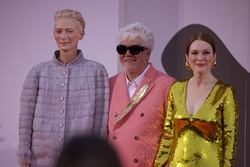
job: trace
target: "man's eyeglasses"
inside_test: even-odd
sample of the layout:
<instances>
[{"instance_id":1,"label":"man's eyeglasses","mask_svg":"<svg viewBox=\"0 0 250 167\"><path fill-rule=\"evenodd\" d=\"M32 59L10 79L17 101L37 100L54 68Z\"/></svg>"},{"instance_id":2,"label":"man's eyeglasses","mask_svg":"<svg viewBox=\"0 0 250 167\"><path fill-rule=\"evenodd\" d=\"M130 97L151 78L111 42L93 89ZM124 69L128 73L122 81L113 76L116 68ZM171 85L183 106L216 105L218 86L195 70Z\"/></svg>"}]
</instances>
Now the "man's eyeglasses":
<instances>
[{"instance_id":1,"label":"man's eyeglasses","mask_svg":"<svg viewBox=\"0 0 250 167\"><path fill-rule=\"evenodd\" d=\"M128 47L124 45L118 45L116 48L116 49L119 55L120 54L126 54L127 50L129 50L130 54L135 55L139 54L141 51L144 51L148 49L149 48L142 47L138 45L133 45Z\"/></svg>"}]
</instances>

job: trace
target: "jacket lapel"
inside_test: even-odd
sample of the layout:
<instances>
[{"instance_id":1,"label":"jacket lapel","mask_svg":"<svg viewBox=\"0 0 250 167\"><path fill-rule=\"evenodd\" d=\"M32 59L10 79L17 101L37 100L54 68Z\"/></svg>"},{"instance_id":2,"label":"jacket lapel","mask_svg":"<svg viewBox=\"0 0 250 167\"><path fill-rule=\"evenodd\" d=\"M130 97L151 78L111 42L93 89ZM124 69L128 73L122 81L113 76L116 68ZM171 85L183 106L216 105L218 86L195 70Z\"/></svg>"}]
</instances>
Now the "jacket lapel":
<instances>
[{"instance_id":1,"label":"jacket lapel","mask_svg":"<svg viewBox=\"0 0 250 167\"><path fill-rule=\"evenodd\" d=\"M155 84L154 82L155 70L151 64L150 68L148 70L145 74L143 78L137 88L130 100L129 99L128 93L125 76L125 72L122 72L123 78L119 78L122 83L119 83L119 88L118 86L116 90L120 91L118 92L116 92L117 97L122 107L122 110L120 114L119 112L119 116L121 114L123 110L128 106L131 101L137 93L143 86L149 82L148 88L145 94L139 102L132 107L131 108L120 120L122 120L130 111L142 101L144 97L146 97L148 93L153 88ZM120 77L122 77L121 75Z\"/></svg>"},{"instance_id":2,"label":"jacket lapel","mask_svg":"<svg viewBox=\"0 0 250 167\"><path fill-rule=\"evenodd\" d=\"M153 67L152 68L152 64L146 73L138 86L136 90L131 98L131 100L142 87L144 85L149 81L150 81L149 84L148 90L147 91L144 96L144 98L153 87L155 85L154 80L155 82L155 71Z\"/></svg>"},{"instance_id":3,"label":"jacket lapel","mask_svg":"<svg viewBox=\"0 0 250 167\"><path fill-rule=\"evenodd\" d=\"M115 94L122 109L124 109L127 105L129 102L129 98L126 82L125 75L125 71L124 71L120 73L114 86Z\"/></svg>"}]
</instances>

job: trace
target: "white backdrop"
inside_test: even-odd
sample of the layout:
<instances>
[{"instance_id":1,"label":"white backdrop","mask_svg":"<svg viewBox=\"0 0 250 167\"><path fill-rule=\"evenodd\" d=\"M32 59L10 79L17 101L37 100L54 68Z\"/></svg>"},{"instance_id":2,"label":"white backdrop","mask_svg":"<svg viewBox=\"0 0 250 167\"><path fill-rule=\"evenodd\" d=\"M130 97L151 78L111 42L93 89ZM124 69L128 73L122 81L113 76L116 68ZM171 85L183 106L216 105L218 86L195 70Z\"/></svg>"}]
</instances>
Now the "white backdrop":
<instances>
[{"instance_id":1,"label":"white backdrop","mask_svg":"<svg viewBox=\"0 0 250 167\"><path fill-rule=\"evenodd\" d=\"M249 0L212 0L208 1L192 0L185 1L181 0L111 0L107 1L99 0L35 0L0 0L0 19L1 23L0 40L0 79L1 77L0 88L0 166L13 167L17 166L16 159L16 152L18 144L18 131L19 101L21 90L25 77L32 66L43 61L51 60L54 51L57 47L52 35L53 27L53 15L55 11L65 8L71 8L80 11L85 19L86 23L86 34L83 40L79 44L79 48L82 49L86 58L94 60L104 64L110 76L111 76L122 70L117 58L118 57L115 51L116 43L115 38L119 27L137 21L141 22L153 30L156 40L155 47L152 53L150 60L157 69L164 72L161 62L161 55L167 43L179 30L188 25L196 23L205 25L214 31L222 40L232 54L240 64L250 72L250 34L249 30L250 26L250 5Z\"/></svg>"}]
</instances>

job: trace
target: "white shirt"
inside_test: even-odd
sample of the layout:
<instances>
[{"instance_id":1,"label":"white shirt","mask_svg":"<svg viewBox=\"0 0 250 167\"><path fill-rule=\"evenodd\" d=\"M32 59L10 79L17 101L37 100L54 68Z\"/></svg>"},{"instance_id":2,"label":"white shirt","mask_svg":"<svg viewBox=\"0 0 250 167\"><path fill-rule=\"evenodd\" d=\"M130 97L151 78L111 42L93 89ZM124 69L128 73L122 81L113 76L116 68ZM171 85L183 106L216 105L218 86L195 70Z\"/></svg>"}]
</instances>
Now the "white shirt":
<instances>
[{"instance_id":1,"label":"white shirt","mask_svg":"<svg viewBox=\"0 0 250 167\"><path fill-rule=\"evenodd\" d=\"M146 69L135 79L131 82L132 81L129 81L126 75L126 72L125 74L126 81L127 83L127 87L130 100L133 95L136 89L140 83L145 74L149 68L150 67L150 63L149 63Z\"/></svg>"}]
</instances>

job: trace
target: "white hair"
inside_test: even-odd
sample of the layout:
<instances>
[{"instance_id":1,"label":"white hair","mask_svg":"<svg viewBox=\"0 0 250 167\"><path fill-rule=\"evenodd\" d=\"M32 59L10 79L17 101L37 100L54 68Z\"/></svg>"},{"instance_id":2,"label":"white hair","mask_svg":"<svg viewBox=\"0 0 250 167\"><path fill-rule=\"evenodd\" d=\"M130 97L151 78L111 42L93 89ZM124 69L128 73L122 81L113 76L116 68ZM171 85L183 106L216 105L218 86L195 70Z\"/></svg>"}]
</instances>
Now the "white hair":
<instances>
[{"instance_id":1,"label":"white hair","mask_svg":"<svg viewBox=\"0 0 250 167\"><path fill-rule=\"evenodd\" d=\"M153 30L151 30L141 23L137 22L134 23L129 25L128 25L120 29L118 33L117 39L117 43L119 44L123 41L126 40L130 41L132 40L139 39L143 47L144 47L148 48L152 50L154 46L154 37L152 31Z\"/></svg>"}]
</instances>

